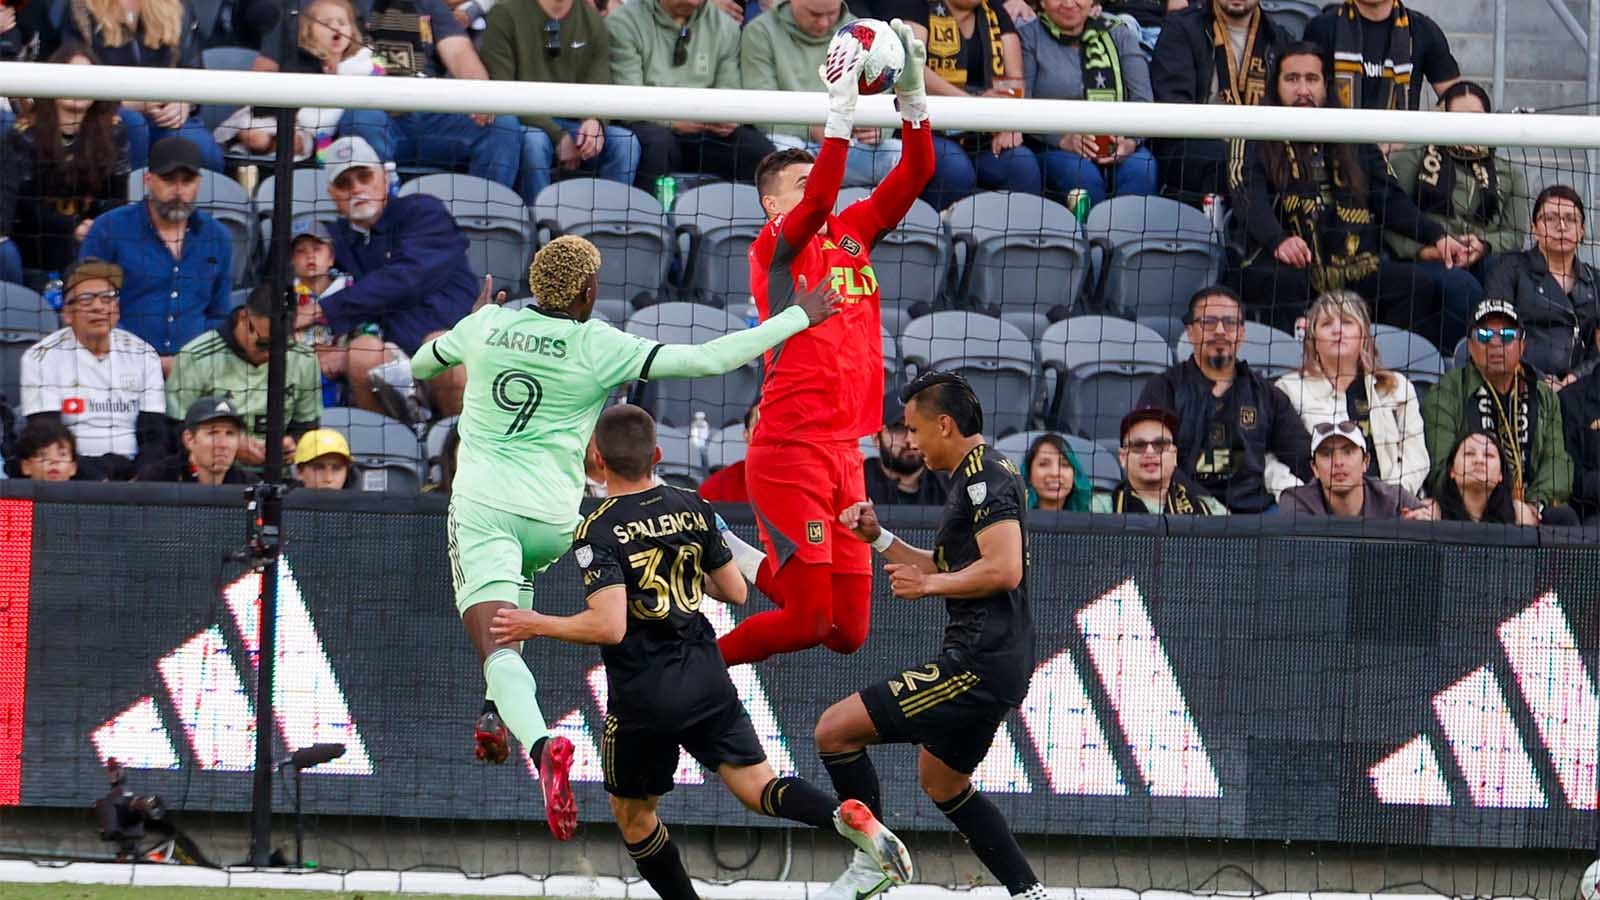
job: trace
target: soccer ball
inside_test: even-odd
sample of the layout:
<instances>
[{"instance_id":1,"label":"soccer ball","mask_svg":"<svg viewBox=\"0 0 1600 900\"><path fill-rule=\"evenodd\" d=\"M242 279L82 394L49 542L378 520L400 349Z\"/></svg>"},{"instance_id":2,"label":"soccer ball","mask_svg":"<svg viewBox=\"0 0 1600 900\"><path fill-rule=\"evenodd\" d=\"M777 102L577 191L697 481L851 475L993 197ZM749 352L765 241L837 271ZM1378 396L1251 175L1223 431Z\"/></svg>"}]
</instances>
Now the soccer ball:
<instances>
[{"instance_id":1,"label":"soccer ball","mask_svg":"<svg viewBox=\"0 0 1600 900\"><path fill-rule=\"evenodd\" d=\"M1600 860L1596 860L1587 867L1581 877L1579 888L1579 893L1581 900L1600 900Z\"/></svg>"},{"instance_id":2,"label":"soccer ball","mask_svg":"<svg viewBox=\"0 0 1600 900\"><path fill-rule=\"evenodd\" d=\"M863 61L859 73L858 86L860 95L872 95L882 93L890 89L904 67L906 59L905 47L898 36L886 22L876 19L857 19L839 28L832 40L830 51L842 41L855 41Z\"/></svg>"}]
</instances>

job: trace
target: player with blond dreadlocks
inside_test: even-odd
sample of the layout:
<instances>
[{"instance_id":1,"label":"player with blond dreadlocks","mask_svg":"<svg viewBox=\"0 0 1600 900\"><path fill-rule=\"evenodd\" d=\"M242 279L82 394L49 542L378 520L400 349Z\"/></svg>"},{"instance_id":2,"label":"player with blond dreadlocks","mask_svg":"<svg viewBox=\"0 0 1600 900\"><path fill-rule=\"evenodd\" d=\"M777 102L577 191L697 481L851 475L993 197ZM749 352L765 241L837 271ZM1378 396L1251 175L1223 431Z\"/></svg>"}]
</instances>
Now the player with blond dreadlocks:
<instances>
[{"instance_id":1,"label":"player with blond dreadlocks","mask_svg":"<svg viewBox=\"0 0 1600 900\"><path fill-rule=\"evenodd\" d=\"M536 700L536 682L517 645L498 646L489 629L497 611L532 606L532 591L522 587L566 552L579 521L586 449L600 411L613 390L630 381L715 376L731 372L775 346L837 313L838 295L829 288L803 292L795 307L759 326L697 345L662 345L590 318L599 290L600 251L581 237L562 235L539 250L530 268L529 283L537 305L518 310L487 302L445 334L421 346L411 362L415 377L426 380L456 365L466 366L467 386L458 428L460 442L446 525L456 606L482 661L489 697L506 725L538 763L547 821L556 839L570 840L576 829L576 803L567 779L574 752L570 741L550 733Z\"/></svg>"}]
</instances>

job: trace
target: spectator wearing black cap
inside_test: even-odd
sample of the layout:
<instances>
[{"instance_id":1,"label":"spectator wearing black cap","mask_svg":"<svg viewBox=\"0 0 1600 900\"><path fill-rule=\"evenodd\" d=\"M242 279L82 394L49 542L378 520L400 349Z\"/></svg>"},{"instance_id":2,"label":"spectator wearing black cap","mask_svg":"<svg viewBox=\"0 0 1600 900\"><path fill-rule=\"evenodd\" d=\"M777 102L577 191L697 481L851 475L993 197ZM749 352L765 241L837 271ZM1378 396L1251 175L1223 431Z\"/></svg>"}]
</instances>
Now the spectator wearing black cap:
<instances>
[{"instance_id":1,"label":"spectator wearing black cap","mask_svg":"<svg viewBox=\"0 0 1600 900\"><path fill-rule=\"evenodd\" d=\"M1227 515L1229 509L1212 496L1179 466L1176 438L1180 430L1177 416L1167 408L1140 406L1126 414L1121 422L1118 458L1125 476L1110 493L1094 495L1090 507L1092 513L1194 515Z\"/></svg>"},{"instance_id":2,"label":"spectator wearing black cap","mask_svg":"<svg viewBox=\"0 0 1600 900\"><path fill-rule=\"evenodd\" d=\"M127 480L136 473L135 458L159 458L168 452L169 433L160 361L152 347L134 335L117 327L119 316L118 294L124 278L118 265L95 259L83 259L71 268L65 277L62 316L68 325L31 346L21 361L21 413L30 420L55 420L71 430L90 473L114 480Z\"/></svg>"},{"instance_id":3,"label":"spectator wearing black cap","mask_svg":"<svg viewBox=\"0 0 1600 900\"><path fill-rule=\"evenodd\" d=\"M58 482L73 480L85 480L78 464L75 439L71 431L58 421L52 420L31 421L23 429L15 445L14 464L8 467L8 473L14 477L39 481Z\"/></svg>"},{"instance_id":4,"label":"spectator wearing black cap","mask_svg":"<svg viewBox=\"0 0 1600 900\"><path fill-rule=\"evenodd\" d=\"M79 257L92 257L118 264L125 274L121 298L122 322L129 331L151 344L162 358L164 371L170 370L172 357L190 340L223 320L231 308L231 241L226 230L208 214L196 208L201 169L200 156L194 145L178 136L159 140L150 150L150 167L144 175L145 203L122 206L96 218L85 239Z\"/></svg>"},{"instance_id":5,"label":"spectator wearing black cap","mask_svg":"<svg viewBox=\"0 0 1600 900\"><path fill-rule=\"evenodd\" d=\"M268 284L253 290L245 305L233 311L226 323L190 341L179 353L166 386L168 412L187 409L203 397L221 397L229 400L244 424L246 434L241 438L238 454L241 463L254 467L264 463L268 407L268 365L273 314L273 296ZM314 352L303 344L289 342L285 383L285 454L293 454L296 438L319 425L322 410L321 377Z\"/></svg>"},{"instance_id":6,"label":"spectator wearing black cap","mask_svg":"<svg viewBox=\"0 0 1600 900\"><path fill-rule=\"evenodd\" d=\"M1369 456L1365 437L1358 423L1349 419L1320 422L1313 427L1311 440L1313 480L1307 484L1284 491L1280 496L1280 508L1284 513L1314 516L1386 519L1399 518L1424 504L1403 488L1368 474Z\"/></svg>"},{"instance_id":7,"label":"spectator wearing black cap","mask_svg":"<svg viewBox=\"0 0 1600 900\"><path fill-rule=\"evenodd\" d=\"M878 458L863 460L866 495L876 505L909 505L942 506L948 497L948 486L940 475L929 471L922 454L911 442L905 419L903 406L894 394L884 397L883 425L877 436Z\"/></svg>"},{"instance_id":8,"label":"spectator wearing black cap","mask_svg":"<svg viewBox=\"0 0 1600 900\"><path fill-rule=\"evenodd\" d=\"M1262 375L1237 357L1245 333L1242 305L1237 294L1224 286L1210 286L1197 291L1190 300L1186 321L1189 340L1196 349L1192 356L1146 384L1137 405L1172 410L1178 416L1177 449L1179 466L1234 513L1261 513L1270 510L1279 491L1299 484L1308 471L1309 436L1291 402Z\"/></svg>"},{"instance_id":9,"label":"spectator wearing black cap","mask_svg":"<svg viewBox=\"0 0 1600 900\"><path fill-rule=\"evenodd\" d=\"M181 435L182 451L140 470L137 481L153 482L195 483L207 485L242 484L252 483L258 479L235 465L245 424L236 406L224 397L202 397L190 406L185 417Z\"/></svg>"},{"instance_id":10,"label":"spectator wearing black cap","mask_svg":"<svg viewBox=\"0 0 1600 900\"><path fill-rule=\"evenodd\" d=\"M1438 496L1448 478L1458 443L1470 432L1484 431L1496 436L1503 451L1512 499L1530 502L1547 524L1575 524L1577 516L1566 505L1572 491L1574 468L1566 448L1559 397L1523 360L1525 341L1517 306L1507 300L1487 299L1478 304L1468 342L1471 364L1449 371L1422 401L1426 441L1432 466L1428 484L1431 495Z\"/></svg>"}]
</instances>

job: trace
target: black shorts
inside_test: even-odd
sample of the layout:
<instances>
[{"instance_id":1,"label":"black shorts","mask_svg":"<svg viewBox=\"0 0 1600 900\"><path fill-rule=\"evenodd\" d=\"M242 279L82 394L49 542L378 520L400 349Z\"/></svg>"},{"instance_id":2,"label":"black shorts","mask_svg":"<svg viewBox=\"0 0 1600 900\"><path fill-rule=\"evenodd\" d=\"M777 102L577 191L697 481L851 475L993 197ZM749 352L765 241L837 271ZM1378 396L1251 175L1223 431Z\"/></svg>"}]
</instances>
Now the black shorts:
<instances>
[{"instance_id":1,"label":"black shorts","mask_svg":"<svg viewBox=\"0 0 1600 900\"><path fill-rule=\"evenodd\" d=\"M954 770L970 775L987 755L995 734L1013 705L1001 699L980 674L960 666L947 655L938 660L909 668L898 675L860 690L860 695L882 743L916 743Z\"/></svg>"},{"instance_id":2,"label":"black shorts","mask_svg":"<svg viewBox=\"0 0 1600 900\"><path fill-rule=\"evenodd\" d=\"M767 759L748 714L739 700L731 700L719 709L676 731L642 727L630 728L626 720L608 714L600 741L605 790L613 796L635 799L664 795L674 788L673 776L678 766L680 746L687 751L704 767L714 772L722 765L745 766L763 762Z\"/></svg>"}]
</instances>

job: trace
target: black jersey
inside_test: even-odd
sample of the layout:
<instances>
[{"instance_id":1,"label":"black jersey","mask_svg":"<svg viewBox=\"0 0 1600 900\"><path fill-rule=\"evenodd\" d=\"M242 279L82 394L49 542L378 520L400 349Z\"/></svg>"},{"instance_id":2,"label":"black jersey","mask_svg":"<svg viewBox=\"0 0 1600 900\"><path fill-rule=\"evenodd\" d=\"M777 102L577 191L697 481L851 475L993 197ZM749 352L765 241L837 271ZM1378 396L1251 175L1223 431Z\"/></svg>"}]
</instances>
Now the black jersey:
<instances>
[{"instance_id":1,"label":"black jersey","mask_svg":"<svg viewBox=\"0 0 1600 900\"><path fill-rule=\"evenodd\" d=\"M973 449L954 470L934 549L935 562L941 572L959 571L977 562L981 557L977 537L980 532L999 521L1016 521L1023 530L1023 578L1014 589L979 598L945 600L949 621L945 632L943 650L992 681L998 694L1016 693L1012 702L1022 702L1034 662L1034 632L1027 592L1028 558L1024 492L1018 466L990 446L981 445Z\"/></svg>"},{"instance_id":2,"label":"black jersey","mask_svg":"<svg viewBox=\"0 0 1600 900\"><path fill-rule=\"evenodd\" d=\"M713 508L693 493L662 485L646 491L607 499L578 527L573 551L588 594L619 584L627 590L627 630L621 643L601 648L609 683L608 712L631 725L676 729L738 700L709 622L701 613L703 575L732 562L731 553L717 530Z\"/></svg>"}]
</instances>

